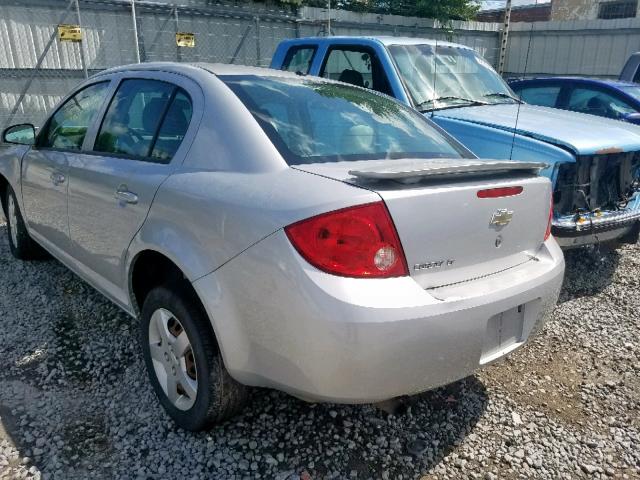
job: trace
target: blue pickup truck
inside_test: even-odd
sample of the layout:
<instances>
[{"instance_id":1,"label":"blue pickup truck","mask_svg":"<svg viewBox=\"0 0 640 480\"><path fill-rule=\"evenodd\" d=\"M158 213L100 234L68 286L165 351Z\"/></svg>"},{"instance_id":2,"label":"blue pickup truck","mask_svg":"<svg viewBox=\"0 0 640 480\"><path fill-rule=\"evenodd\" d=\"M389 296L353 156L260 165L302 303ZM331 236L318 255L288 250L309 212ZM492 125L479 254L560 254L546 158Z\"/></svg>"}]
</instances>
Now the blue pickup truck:
<instances>
[{"instance_id":1,"label":"blue pickup truck","mask_svg":"<svg viewBox=\"0 0 640 480\"><path fill-rule=\"evenodd\" d=\"M468 47L452 43L415 38L381 37L318 37L282 41L272 59L271 68L330 78L368 88L390 95L420 111L479 157L544 162L550 165L544 172L554 183L554 206L553 233L561 246L568 248L606 242L637 242L640 226L640 127L599 117L522 103L484 58Z\"/></svg>"}]
</instances>

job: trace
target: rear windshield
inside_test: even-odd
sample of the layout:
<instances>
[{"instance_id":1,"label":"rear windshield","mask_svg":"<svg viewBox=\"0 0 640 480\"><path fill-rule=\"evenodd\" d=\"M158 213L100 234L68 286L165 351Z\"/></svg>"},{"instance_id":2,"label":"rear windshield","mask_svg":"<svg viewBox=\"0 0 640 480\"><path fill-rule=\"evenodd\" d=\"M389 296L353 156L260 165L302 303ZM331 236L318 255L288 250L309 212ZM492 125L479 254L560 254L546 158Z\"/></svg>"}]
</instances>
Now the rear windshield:
<instances>
[{"instance_id":1,"label":"rear windshield","mask_svg":"<svg viewBox=\"0 0 640 480\"><path fill-rule=\"evenodd\" d=\"M389 98L350 86L301 78L294 78L247 76L221 76L223 80L249 109L289 165L343 161L410 158L459 158L467 154L450 141L418 113Z\"/></svg>"}]
</instances>

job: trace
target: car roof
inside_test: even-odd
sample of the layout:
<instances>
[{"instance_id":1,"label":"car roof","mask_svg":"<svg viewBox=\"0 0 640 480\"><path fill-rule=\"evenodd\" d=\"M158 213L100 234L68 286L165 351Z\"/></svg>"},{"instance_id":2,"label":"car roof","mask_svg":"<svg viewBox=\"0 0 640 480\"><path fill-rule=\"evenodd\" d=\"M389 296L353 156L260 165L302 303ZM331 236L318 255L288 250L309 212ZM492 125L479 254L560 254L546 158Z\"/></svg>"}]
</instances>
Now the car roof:
<instances>
[{"instance_id":1,"label":"car roof","mask_svg":"<svg viewBox=\"0 0 640 480\"><path fill-rule=\"evenodd\" d=\"M472 50L470 47L463 45L436 39L432 39L411 37L382 36L356 36L306 37L287 40L288 44L302 44L311 42L320 43L341 43L358 41L367 42L375 41L385 46L396 45L432 45L447 46Z\"/></svg>"},{"instance_id":2,"label":"car roof","mask_svg":"<svg viewBox=\"0 0 640 480\"><path fill-rule=\"evenodd\" d=\"M556 76L554 77L539 77L527 79L514 79L509 83L515 83L551 82L558 81L565 83L576 82L587 83L595 85L606 85L614 88L633 87L637 87L638 84L631 82L612 79L607 79L572 76Z\"/></svg>"},{"instance_id":3,"label":"car roof","mask_svg":"<svg viewBox=\"0 0 640 480\"><path fill-rule=\"evenodd\" d=\"M107 69L97 74L96 76L131 71L161 71L182 74L195 71L201 72L203 70L207 71L215 75L247 75L270 76L296 78L300 78L296 73L260 67L214 63L199 62L195 63L163 62L145 62L147 63L132 64L119 66Z\"/></svg>"}]
</instances>

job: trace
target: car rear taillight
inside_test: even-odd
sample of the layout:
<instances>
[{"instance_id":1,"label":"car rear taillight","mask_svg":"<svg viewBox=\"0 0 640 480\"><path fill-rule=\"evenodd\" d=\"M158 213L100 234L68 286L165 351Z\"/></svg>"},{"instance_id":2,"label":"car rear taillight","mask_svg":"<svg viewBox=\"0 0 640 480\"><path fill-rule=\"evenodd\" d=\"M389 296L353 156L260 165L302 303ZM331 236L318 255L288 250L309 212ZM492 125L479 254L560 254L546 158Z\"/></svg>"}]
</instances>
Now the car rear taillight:
<instances>
[{"instance_id":1,"label":"car rear taillight","mask_svg":"<svg viewBox=\"0 0 640 480\"><path fill-rule=\"evenodd\" d=\"M478 198L499 198L518 195L523 192L523 186L512 186L510 187L502 187L487 189L479 190L477 193Z\"/></svg>"},{"instance_id":2,"label":"car rear taillight","mask_svg":"<svg viewBox=\"0 0 640 480\"><path fill-rule=\"evenodd\" d=\"M551 235L552 224L553 218L553 210L554 206L553 195L552 195L550 203L550 209L547 228L545 233L544 240L545 242Z\"/></svg>"},{"instance_id":3,"label":"car rear taillight","mask_svg":"<svg viewBox=\"0 0 640 480\"><path fill-rule=\"evenodd\" d=\"M388 278L408 275L408 270L403 250L394 225L387 209L383 202L376 202L347 208L312 217L285 227L285 232L293 245L306 261L317 268L331 274L349 277L364 278Z\"/></svg>"}]
</instances>

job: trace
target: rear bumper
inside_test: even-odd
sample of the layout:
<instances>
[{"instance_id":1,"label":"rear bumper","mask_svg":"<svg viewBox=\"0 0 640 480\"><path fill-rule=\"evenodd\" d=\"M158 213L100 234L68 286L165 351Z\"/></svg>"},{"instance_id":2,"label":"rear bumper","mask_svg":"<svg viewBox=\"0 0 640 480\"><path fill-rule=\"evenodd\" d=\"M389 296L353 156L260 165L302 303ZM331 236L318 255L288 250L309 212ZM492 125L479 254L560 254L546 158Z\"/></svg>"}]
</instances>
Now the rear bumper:
<instances>
[{"instance_id":1,"label":"rear bumper","mask_svg":"<svg viewBox=\"0 0 640 480\"><path fill-rule=\"evenodd\" d=\"M561 250L553 239L547 240L534 260L494 275L447 287L424 290L410 277L387 279L354 279L337 277L318 271L306 263L279 232L264 240L214 273L193 283L212 320L227 368L233 377L244 384L276 388L309 400L355 403L373 402L427 390L465 377L481 366L497 360L526 342L530 335L538 329L556 302L563 278L564 262Z\"/></svg>"},{"instance_id":2,"label":"rear bumper","mask_svg":"<svg viewBox=\"0 0 640 480\"><path fill-rule=\"evenodd\" d=\"M552 233L561 247L568 248L612 241L632 233L635 229L640 228L640 196L637 196L624 211L602 212L598 215L594 214L585 215L582 223L577 222L575 216L568 216L554 220L552 226Z\"/></svg>"}]
</instances>

